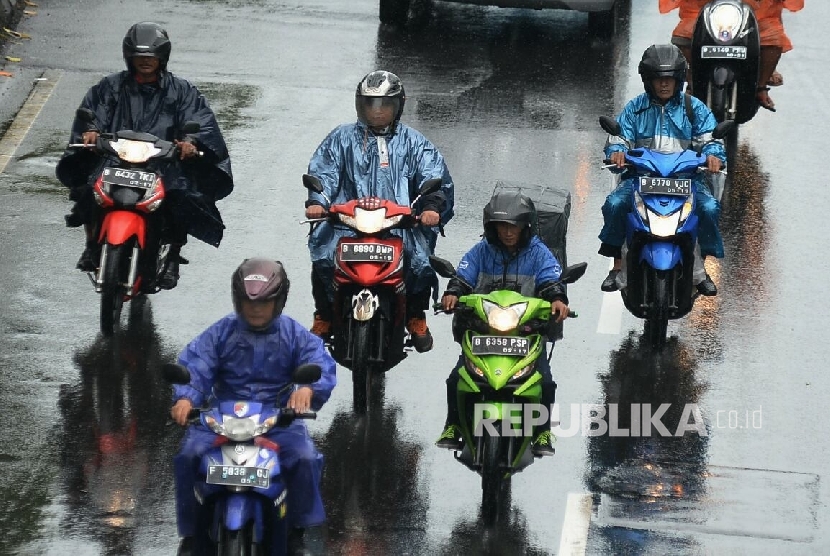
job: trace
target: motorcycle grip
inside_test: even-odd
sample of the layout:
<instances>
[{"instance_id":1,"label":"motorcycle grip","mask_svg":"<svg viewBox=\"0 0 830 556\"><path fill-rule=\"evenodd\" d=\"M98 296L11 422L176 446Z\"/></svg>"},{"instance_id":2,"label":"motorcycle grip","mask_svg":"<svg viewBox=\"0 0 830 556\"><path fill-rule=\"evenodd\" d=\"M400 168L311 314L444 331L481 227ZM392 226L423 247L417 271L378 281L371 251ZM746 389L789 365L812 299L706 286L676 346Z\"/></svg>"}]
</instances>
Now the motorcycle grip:
<instances>
[{"instance_id":1,"label":"motorcycle grip","mask_svg":"<svg viewBox=\"0 0 830 556\"><path fill-rule=\"evenodd\" d=\"M297 412L291 408L286 408L282 410L283 416L287 418L296 419L316 419L317 415L316 411L311 410L304 412Z\"/></svg>"}]
</instances>

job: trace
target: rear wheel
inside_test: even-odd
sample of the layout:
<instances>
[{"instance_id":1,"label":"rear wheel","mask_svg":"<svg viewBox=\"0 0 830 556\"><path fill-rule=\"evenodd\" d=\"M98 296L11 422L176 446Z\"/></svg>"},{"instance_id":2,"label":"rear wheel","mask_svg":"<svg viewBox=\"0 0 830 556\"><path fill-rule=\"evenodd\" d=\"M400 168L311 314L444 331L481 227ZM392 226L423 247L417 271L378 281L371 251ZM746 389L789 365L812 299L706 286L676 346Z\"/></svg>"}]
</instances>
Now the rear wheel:
<instances>
[{"instance_id":1,"label":"rear wheel","mask_svg":"<svg viewBox=\"0 0 830 556\"><path fill-rule=\"evenodd\" d=\"M657 350L662 349L666 341L668 320L668 308L669 304L668 287L668 273L665 271L656 271L654 275L653 286L653 298L651 318L646 321L645 329L645 333L651 347Z\"/></svg>"},{"instance_id":2,"label":"rear wheel","mask_svg":"<svg viewBox=\"0 0 830 556\"><path fill-rule=\"evenodd\" d=\"M370 322L355 322L353 326L352 339L352 362L351 366L353 383L353 399L354 413L364 414L372 397L374 379L369 362Z\"/></svg>"},{"instance_id":3,"label":"rear wheel","mask_svg":"<svg viewBox=\"0 0 830 556\"><path fill-rule=\"evenodd\" d=\"M407 22L408 15L410 4L410 0L379 0L379 18L382 23L399 26L404 26Z\"/></svg>"},{"instance_id":4,"label":"rear wheel","mask_svg":"<svg viewBox=\"0 0 830 556\"><path fill-rule=\"evenodd\" d=\"M115 327L119 323L124 299L124 290L122 284L122 270L127 252L127 246L123 245L116 246L108 245L105 266L102 270L102 279L100 314L100 322L101 332L106 336L111 336L114 332Z\"/></svg>"},{"instance_id":5,"label":"rear wheel","mask_svg":"<svg viewBox=\"0 0 830 556\"><path fill-rule=\"evenodd\" d=\"M501 446L502 438L498 436L487 436L482 437L481 450L481 459L482 465L481 469L482 485L482 517L486 525L490 525L497 521L502 502L504 471L501 467Z\"/></svg>"}]
</instances>

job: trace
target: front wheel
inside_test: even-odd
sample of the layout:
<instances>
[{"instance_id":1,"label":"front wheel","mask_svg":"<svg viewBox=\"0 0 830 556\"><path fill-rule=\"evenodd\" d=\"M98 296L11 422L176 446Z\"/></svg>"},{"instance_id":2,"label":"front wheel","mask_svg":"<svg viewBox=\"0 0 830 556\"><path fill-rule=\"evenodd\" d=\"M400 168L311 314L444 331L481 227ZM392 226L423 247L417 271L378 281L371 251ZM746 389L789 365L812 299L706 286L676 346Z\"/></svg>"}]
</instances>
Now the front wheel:
<instances>
[{"instance_id":1,"label":"front wheel","mask_svg":"<svg viewBox=\"0 0 830 556\"><path fill-rule=\"evenodd\" d=\"M114 332L115 327L119 323L124 299L124 289L122 285L122 269L127 252L125 245L107 245L105 266L101 269L102 277L100 313L100 326L102 334L110 337Z\"/></svg>"},{"instance_id":2,"label":"front wheel","mask_svg":"<svg viewBox=\"0 0 830 556\"><path fill-rule=\"evenodd\" d=\"M370 323L354 321L352 326L351 345L352 361L351 365L353 385L353 404L355 413L364 414L372 397L373 375L369 362L370 338Z\"/></svg>"},{"instance_id":3,"label":"front wheel","mask_svg":"<svg viewBox=\"0 0 830 556\"><path fill-rule=\"evenodd\" d=\"M481 443L482 506L481 510L484 523L490 526L497 520L502 503L503 484L505 472L501 467L501 448L502 438L498 436L488 436L483 437Z\"/></svg>"},{"instance_id":4,"label":"front wheel","mask_svg":"<svg viewBox=\"0 0 830 556\"><path fill-rule=\"evenodd\" d=\"M666 342L667 334L669 300L668 283L668 273L665 271L657 271L654 273L653 284L652 311L645 325L645 334L648 341L652 348L656 350L662 349Z\"/></svg>"},{"instance_id":5,"label":"front wheel","mask_svg":"<svg viewBox=\"0 0 830 556\"><path fill-rule=\"evenodd\" d=\"M220 532L220 537L217 552L219 556L255 556L256 553L252 544L252 539L250 526L246 526L239 530L228 530L223 528Z\"/></svg>"}]
</instances>

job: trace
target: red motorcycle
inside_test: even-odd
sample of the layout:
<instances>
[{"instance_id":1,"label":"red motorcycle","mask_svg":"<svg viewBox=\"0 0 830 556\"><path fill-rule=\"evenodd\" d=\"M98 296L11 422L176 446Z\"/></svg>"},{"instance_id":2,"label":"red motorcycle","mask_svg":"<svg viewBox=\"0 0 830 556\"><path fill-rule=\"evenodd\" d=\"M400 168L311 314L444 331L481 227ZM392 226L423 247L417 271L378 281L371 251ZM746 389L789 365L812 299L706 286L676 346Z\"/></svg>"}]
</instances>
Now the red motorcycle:
<instances>
[{"instance_id":1,"label":"red motorcycle","mask_svg":"<svg viewBox=\"0 0 830 556\"><path fill-rule=\"evenodd\" d=\"M160 139L152 134L124 130L113 133L100 133L96 145L70 144L71 148L93 148L105 158L101 171L93 185L93 196L103 210L103 216L97 228L100 256L97 271L87 273L97 292L101 294L100 325L103 334L109 336L119 322L124 302L160 291L157 283L167 269L169 245L162 243L162 218L151 218L165 200L165 188L162 176L163 166L178 163L179 149L174 143ZM95 115L90 110L81 108L77 112L78 118L94 126ZM195 122L186 122L182 128L182 134L197 133L201 127Z\"/></svg>"},{"instance_id":2,"label":"red motorcycle","mask_svg":"<svg viewBox=\"0 0 830 556\"><path fill-rule=\"evenodd\" d=\"M345 226L356 232L356 236L340 238L335 250L334 295L331 342L329 346L334 359L353 372L353 399L355 412L364 413L370 404L378 401L384 373L395 366L406 357L405 347L410 347L405 326L406 314L406 293L404 281L406 266L402 238L389 232L394 229L409 228L418 225L418 216L412 213L412 207L424 195L437 191L441 185L440 178L425 181L411 206L401 206L392 201L375 197L365 197L340 204L330 205L327 216L321 219L304 221L313 223L327 220L335 224ZM324 196L322 185L316 177L304 174L303 183L305 187Z\"/></svg>"}]
</instances>

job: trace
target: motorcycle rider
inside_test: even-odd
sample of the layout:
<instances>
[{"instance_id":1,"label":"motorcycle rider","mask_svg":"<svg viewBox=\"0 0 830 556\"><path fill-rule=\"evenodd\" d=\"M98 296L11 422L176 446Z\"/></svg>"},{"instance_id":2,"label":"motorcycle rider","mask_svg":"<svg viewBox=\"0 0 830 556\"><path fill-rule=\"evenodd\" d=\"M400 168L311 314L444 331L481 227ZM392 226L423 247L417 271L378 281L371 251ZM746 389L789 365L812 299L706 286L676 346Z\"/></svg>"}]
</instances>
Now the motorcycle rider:
<instances>
[{"instance_id":1,"label":"motorcycle rider","mask_svg":"<svg viewBox=\"0 0 830 556\"><path fill-rule=\"evenodd\" d=\"M792 44L784 30L782 15L784 9L794 12L801 10L804 6L804 0L741 0L753 8L757 21L761 48L757 100L761 107L774 112L776 107L768 95L769 87L783 85L783 78L776 68L782 54L792 49ZM691 42L699 12L710 0L659 0L659 13L667 13L679 7L680 21L672 34L671 42L680 48L687 60L691 63ZM691 74L686 78L691 84Z\"/></svg>"},{"instance_id":2,"label":"motorcycle rider","mask_svg":"<svg viewBox=\"0 0 830 556\"><path fill-rule=\"evenodd\" d=\"M568 316L568 300L564 285L557 283L562 269L557 259L533 231L532 225L535 208L531 200L520 193L511 191L495 193L483 210L484 238L465 254L459 263L457 272L461 280L451 279L441 300L443 310L448 311L456 308L459 296L471 293L487 293L502 289L514 290L524 295L543 299L551 302L551 313L556 322L562 322ZM460 426L458 420L457 385L460 378L458 371L464 364L463 353L452 369L447 381L447 416L444 430L436 443L438 447L456 450L462 449ZM534 455L541 456L554 455L554 438L550 431L550 419L536 428L532 448ZM553 380L548 358L543 355L538 360L538 369L542 376L542 404L550 408L555 400L556 384ZM466 284L473 286L472 292Z\"/></svg>"},{"instance_id":3,"label":"motorcycle rider","mask_svg":"<svg viewBox=\"0 0 830 556\"><path fill-rule=\"evenodd\" d=\"M707 171L718 173L727 159L722 141L712 139L712 133L717 123L713 114L705 104L695 97L688 98L695 117L693 123L689 119L682 90L687 68L686 58L675 45L652 45L644 51L638 70L646 91L628 102L617 119L621 127L621 137L609 136L605 149L606 158L619 168L626 166L625 155L628 148L646 147L664 153L670 153L703 146L702 153L707 156ZM618 290L617 278L622 262L621 248L625 239L627 214L632 210L633 179L623 179L617 188L608 195L602 209L605 223L598 238L602 241L598 254L614 258L614 266L600 286L603 291L609 292ZM698 241L701 256L695 258L693 282L701 295L712 296L717 295L717 288L703 268L703 259L707 256L724 257L723 241L718 228L720 205L700 178L696 178L695 212L700 221Z\"/></svg>"},{"instance_id":4,"label":"motorcycle rider","mask_svg":"<svg viewBox=\"0 0 830 556\"><path fill-rule=\"evenodd\" d=\"M165 241L171 244L167 268L158 285L168 290L176 286L179 276L179 264L188 262L179 255L188 233L209 244L219 246L224 227L214 201L228 196L234 187L228 151L217 121L205 98L193 84L172 74L167 68L172 46L166 31L156 22L139 22L130 27L122 42L122 53L127 69L107 76L88 90L80 106L95 113L94 127L76 117L73 123L70 142L94 146L100 133L129 129L152 134L164 140L173 141L180 150L181 165L172 165L164 171L165 201L155 215L160 217ZM101 253L96 228L100 220L100 209L93 198L92 186L106 161L90 149L67 149L56 167L57 178L70 189L70 199L76 202L66 220L67 227L85 226L86 246L76 266L83 271L95 271ZM196 121L202 126L198 133L182 137L176 133L186 121Z\"/></svg>"},{"instance_id":5,"label":"motorcycle rider","mask_svg":"<svg viewBox=\"0 0 830 556\"><path fill-rule=\"evenodd\" d=\"M398 76L388 71L376 70L363 77L355 90L355 104L358 121L335 128L317 148L309 163L308 174L317 177L323 185L325 195L334 205L370 195L408 205L417 197L419 187L429 179L443 179L441 189L420 199L415 209L420 211L420 227L391 232L403 237L407 268L405 282L407 294L406 323L413 345L419 353L432 349L433 339L426 322L425 311L429 305L431 290L438 288L437 277L428 262L428 256L434 251L438 230L453 217L454 185L443 157L435 146L419 132L400 122L406 98L404 87ZM314 321L311 331L324 338L328 337L332 319L334 250L340 237L354 235L352 231L323 222L311 232L308 243L312 261L312 289L315 305ZM329 202L322 195L310 191L305 212L307 218L323 218Z\"/></svg>"},{"instance_id":6,"label":"motorcycle rider","mask_svg":"<svg viewBox=\"0 0 830 556\"><path fill-rule=\"evenodd\" d=\"M171 415L176 423L185 426L190 409L203 406L208 396L220 400L249 400L291 408L299 412L320 408L328 399L336 383L335 364L321 340L282 312L291 286L281 262L261 258L245 259L232 275L232 297L235 312L217 321L189 343L179 356L179 363L190 370L191 380L188 385L175 385ZM291 545L301 546L304 529L322 523L326 518L319 489L323 456L317 452L302 421L297 420L287 427L275 427L264 436L280 445L280 461L288 487L288 515ZM191 554L196 525L197 502L194 495L195 474L201 455L213 445L216 435L199 424L187 428L180 452L174 459L178 532L182 539L179 554ZM322 369L322 377L315 384L298 386L288 394L279 394L291 381L292 372L302 364L318 364Z\"/></svg>"}]
</instances>

